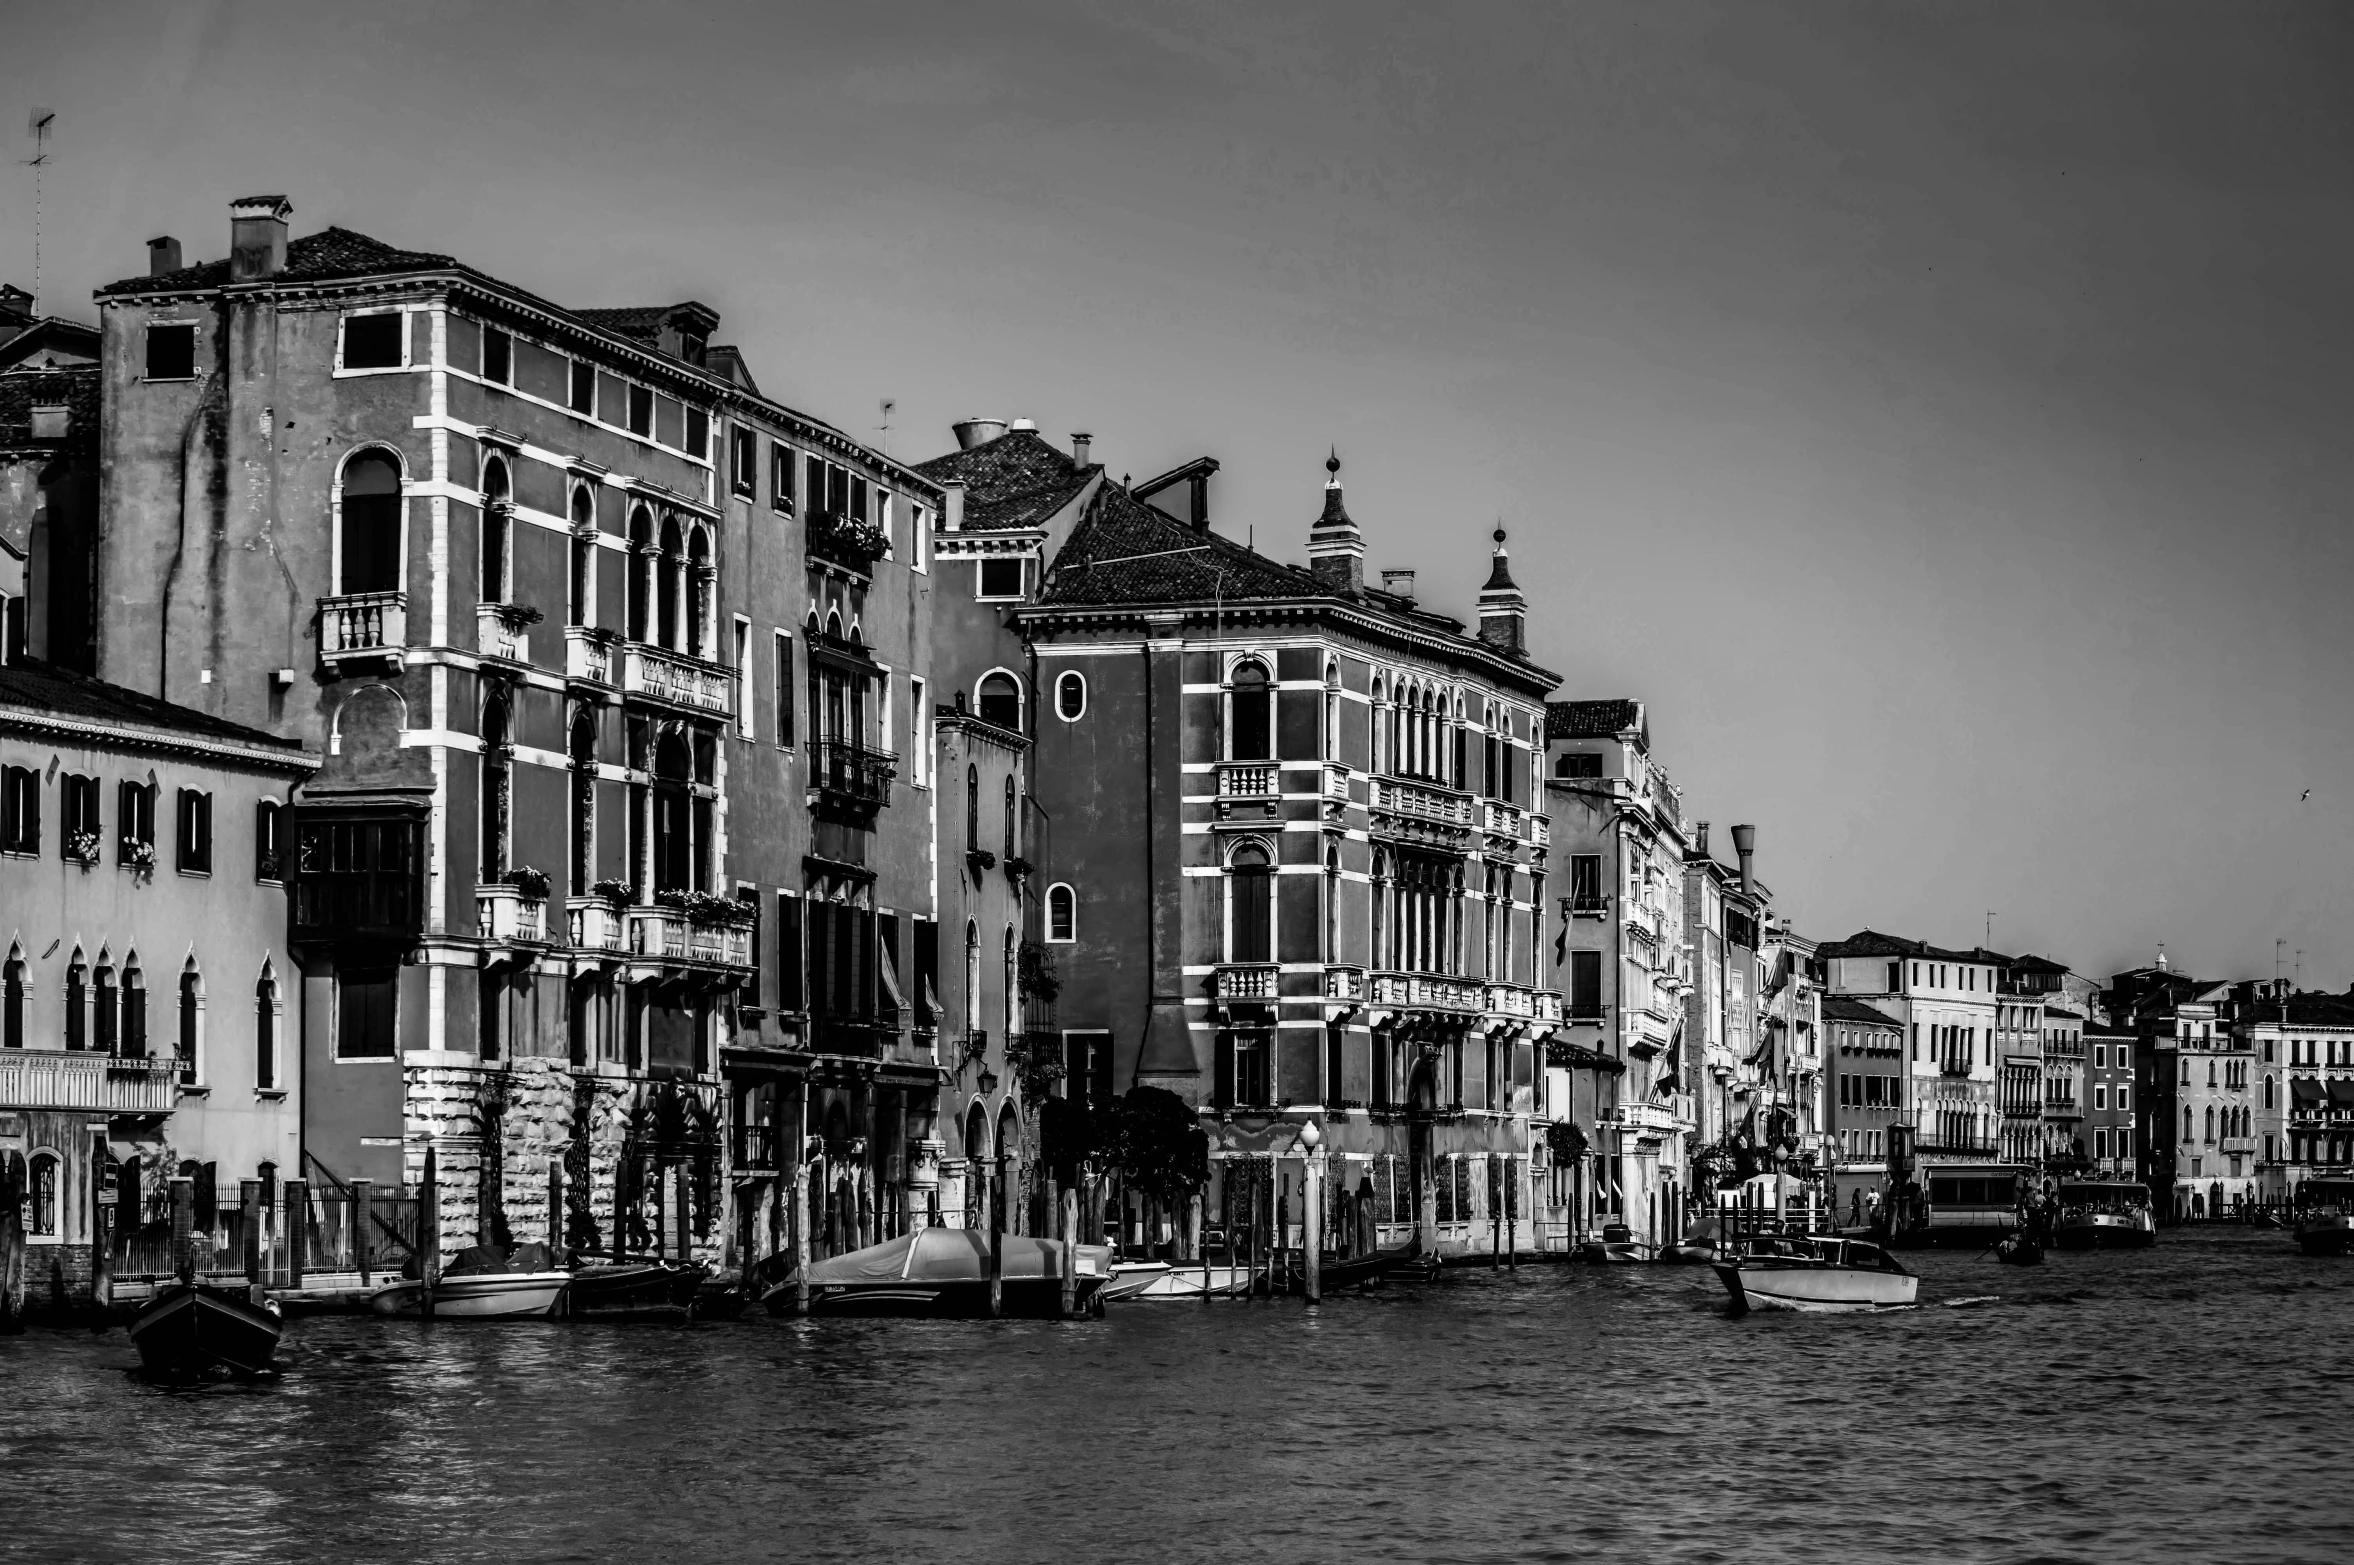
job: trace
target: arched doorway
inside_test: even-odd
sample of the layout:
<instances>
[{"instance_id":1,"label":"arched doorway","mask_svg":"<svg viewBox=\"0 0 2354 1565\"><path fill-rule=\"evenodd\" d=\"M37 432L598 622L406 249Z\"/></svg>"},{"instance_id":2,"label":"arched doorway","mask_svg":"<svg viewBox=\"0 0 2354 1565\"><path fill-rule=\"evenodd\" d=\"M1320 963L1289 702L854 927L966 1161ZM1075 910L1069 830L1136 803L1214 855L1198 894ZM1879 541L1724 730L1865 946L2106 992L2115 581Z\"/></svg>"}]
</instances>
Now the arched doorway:
<instances>
[{"instance_id":1,"label":"arched doorway","mask_svg":"<svg viewBox=\"0 0 2354 1565\"><path fill-rule=\"evenodd\" d=\"M1014 1107L1010 1101L1002 1105L997 1122L997 1138L998 1166L996 1219L1001 1229L1008 1233L1020 1232L1023 1226L1016 1221L1014 1200L1015 1154L1019 1138L1018 1121Z\"/></svg>"},{"instance_id":2,"label":"arched doorway","mask_svg":"<svg viewBox=\"0 0 2354 1565\"><path fill-rule=\"evenodd\" d=\"M1438 1103L1435 1057L1419 1042L1408 1044L1420 1054L1411 1067L1406 1094L1408 1117L1409 1166L1416 1236L1426 1255L1434 1251L1437 1236L1428 1229L1435 1213L1435 1162L1432 1126Z\"/></svg>"},{"instance_id":3,"label":"arched doorway","mask_svg":"<svg viewBox=\"0 0 2354 1565\"><path fill-rule=\"evenodd\" d=\"M992 1150L989 1144L988 1118L983 1104L976 1101L970 1106L965 1122L963 1145L967 1169L964 1188L965 1228L976 1231L983 1227L990 1178Z\"/></svg>"}]
</instances>

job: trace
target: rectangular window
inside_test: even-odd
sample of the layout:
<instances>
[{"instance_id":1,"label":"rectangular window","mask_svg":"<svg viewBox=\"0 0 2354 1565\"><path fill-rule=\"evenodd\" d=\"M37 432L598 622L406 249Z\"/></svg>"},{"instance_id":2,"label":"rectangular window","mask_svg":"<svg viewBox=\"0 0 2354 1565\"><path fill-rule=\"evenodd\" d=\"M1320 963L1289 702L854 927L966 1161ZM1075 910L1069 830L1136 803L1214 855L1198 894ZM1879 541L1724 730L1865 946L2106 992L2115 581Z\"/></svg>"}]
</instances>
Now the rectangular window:
<instances>
[{"instance_id":1,"label":"rectangular window","mask_svg":"<svg viewBox=\"0 0 2354 1565\"><path fill-rule=\"evenodd\" d=\"M146 365L145 378L152 381L193 379L195 374L194 365L196 326L189 324L151 324L146 331Z\"/></svg>"},{"instance_id":2,"label":"rectangular window","mask_svg":"<svg viewBox=\"0 0 2354 1565\"><path fill-rule=\"evenodd\" d=\"M633 435L650 436L653 428L654 395L650 388L630 383L627 388L627 428Z\"/></svg>"},{"instance_id":3,"label":"rectangular window","mask_svg":"<svg viewBox=\"0 0 2354 1565\"><path fill-rule=\"evenodd\" d=\"M755 708L754 675L750 664L752 629L749 620L739 615L734 618L733 631L734 666L737 684L736 701L739 718L739 736L748 741L755 739Z\"/></svg>"},{"instance_id":4,"label":"rectangular window","mask_svg":"<svg viewBox=\"0 0 2354 1565\"><path fill-rule=\"evenodd\" d=\"M64 857L93 863L97 860L102 834L98 778L65 773L61 787Z\"/></svg>"},{"instance_id":5,"label":"rectangular window","mask_svg":"<svg viewBox=\"0 0 2354 1565\"><path fill-rule=\"evenodd\" d=\"M143 784L126 780L118 784L118 862L126 865L151 864L154 838L153 793Z\"/></svg>"},{"instance_id":6,"label":"rectangular window","mask_svg":"<svg viewBox=\"0 0 2354 1565\"><path fill-rule=\"evenodd\" d=\"M512 339L505 331L486 327L482 334L481 377L488 382L500 385L512 384Z\"/></svg>"},{"instance_id":7,"label":"rectangular window","mask_svg":"<svg viewBox=\"0 0 2354 1565\"><path fill-rule=\"evenodd\" d=\"M255 874L258 881L273 882L283 880L283 865L281 855L281 806L275 801L265 799L257 803L255 841Z\"/></svg>"},{"instance_id":8,"label":"rectangular window","mask_svg":"<svg viewBox=\"0 0 2354 1565\"><path fill-rule=\"evenodd\" d=\"M406 338L406 315L398 311L347 316L344 321L343 369L399 368L404 362Z\"/></svg>"},{"instance_id":9,"label":"rectangular window","mask_svg":"<svg viewBox=\"0 0 2354 1565\"><path fill-rule=\"evenodd\" d=\"M341 973L336 977L337 999L335 1050L337 1059L390 1059L396 1056L397 970L360 970Z\"/></svg>"},{"instance_id":10,"label":"rectangular window","mask_svg":"<svg viewBox=\"0 0 2354 1565\"><path fill-rule=\"evenodd\" d=\"M735 425L730 431L730 474L734 493L749 498L756 492L757 468L756 437L751 429Z\"/></svg>"},{"instance_id":11,"label":"rectangular window","mask_svg":"<svg viewBox=\"0 0 2354 1565\"><path fill-rule=\"evenodd\" d=\"M41 781L39 773L29 768L10 766L0 773L0 850L14 853L37 854L40 849L40 821Z\"/></svg>"},{"instance_id":12,"label":"rectangular window","mask_svg":"<svg viewBox=\"0 0 2354 1565\"><path fill-rule=\"evenodd\" d=\"M685 412L685 422L682 448L690 455L699 458L707 456L709 418L708 413L700 408L688 407ZM751 493L748 484L743 492Z\"/></svg>"},{"instance_id":13,"label":"rectangular window","mask_svg":"<svg viewBox=\"0 0 2354 1565\"><path fill-rule=\"evenodd\" d=\"M1570 856L1570 895L1573 913L1599 911L1603 905L1601 856L1597 854L1578 854Z\"/></svg>"},{"instance_id":14,"label":"rectangular window","mask_svg":"<svg viewBox=\"0 0 2354 1565\"><path fill-rule=\"evenodd\" d=\"M2115 1106L2118 1111L2125 1112L2130 1110L2130 1088L2128 1084L2122 1082L2116 1085L2115 1098Z\"/></svg>"},{"instance_id":15,"label":"rectangular window","mask_svg":"<svg viewBox=\"0 0 2354 1565\"><path fill-rule=\"evenodd\" d=\"M593 418L596 405L597 373L593 365L576 359L570 365L568 406L572 412Z\"/></svg>"},{"instance_id":16,"label":"rectangular window","mask_svg":"<svg viewBox=\"0 0 2354 1565\"><path fill-rule=\"evenodd\" d=\"M779 630L774 633L774 739L779 748L787 748L795 744L795 684L793 642L789 632Z\"/></svg>"},{"instance_id":17,"label":"rectangular window","mask_svg":"<svg viewBox=\"0 0 2354 1565\"><path fill-rule=\"evenodd\" d=\"M999 600L1020 599L1023 591L1023 561L1018 557L996 557L979 560L977 596L979 600Z\"/></svg>"},{"instance_id":18,"label":"rectangular window","mask_svg":"<svg viewBox=\"0 0 2354 1565\"><path fill-rule=\"evenodd\" d=\"M1601 953L1594 951L1572 951L1570 955L1570 990L1569 1001L1572 1015L1585 1018L1594 1018L1602 1015Z\"/></svg>"},{"instance_id":19,"label":"rectangular window","mask_svg":"<svg viewBox=\"0 0 2354 1565\"><path fill-rule=\"evenodd\" d=\"M2113 1139L2116 1157L2120 1160L2130 1158L2131 1130L2126 1127L2118 1127L2114 1130Z\"/></svg>"},{"instance_id":20,"label":"rectangular window","mask_svg":"<svg viewBox=\"0 0 2354 1565\"><path fill-rule=\"evenodd\" d=\"M929 509L920 505L910 505L910 527L913 538L913 556L912 569L918 573L928 572L929 548Z\"/></svg>"},{"instance_id":21,"label":"rectangular window","mask_svg":"<svg viewBox=\"0 0 2354 1565\"><path fill-rule=\"evenodd\" d=\"M773 441L770 446L771 506L776 512L790 514L794 508L796 456L792 448Z\"/></svg>"},{"instance_id":22,"label":"rectangular window","mask_svg":"<svg viewBox=\"0 0 2354 1565\"><path fill-rule=\"evenodd\" d=\"M1598 753L1581 753L1573 752L1564 754L1557 758L1555 765L1555 776L1567 779L1600 779L1603 775L1603 757Z\"/></svg>"},{"instance_id":23,"label":"rectangular window","mask_svg":"<svg viewBox=\"0 0 2354 1565\"><path fill-rule=\"evenodd\" d=\"M188 873L209 873L212 866L212 797L207 793L183 788L178 795L178 870Z\"/></svg>"},{"instance_id":24,"label":"rectangular window","mask_svg":"<svg viewBox=\"0 0 2354 1565\"><path fill-rule=\"evenodd\" d=\"M762 944L760 928L761 899L758 887L739 884L736 890L736 899L749 910L751 921L749 948L752 954L751 970L742 992L743 1001L753 1006L766 1006L763 981Z\"/></svg>"},{"instance_id":25,"label":"rectangular window","mask_svg":"<svg viewBox=\"0 0 2354 1565\"><path fill-rule=\"evenodd\" d=\"M925 787L929 785L929 750L927 733L928 711L926 680L919 676L910 676L910 695L911 721L909 733L908 772L912 786Z\"/></svg>"},{"instance_id":26,"label":"rectangular window","mask_svg":"<svg viewBox=\"0 0 2354 1565\"><path fill-rule=\"evenodd\" d=\"M805 990L801 899L789 893L780 892L777 899L778 963L778 1008L789 1013L805 1009Z\"/></svg>"}]
</instances>

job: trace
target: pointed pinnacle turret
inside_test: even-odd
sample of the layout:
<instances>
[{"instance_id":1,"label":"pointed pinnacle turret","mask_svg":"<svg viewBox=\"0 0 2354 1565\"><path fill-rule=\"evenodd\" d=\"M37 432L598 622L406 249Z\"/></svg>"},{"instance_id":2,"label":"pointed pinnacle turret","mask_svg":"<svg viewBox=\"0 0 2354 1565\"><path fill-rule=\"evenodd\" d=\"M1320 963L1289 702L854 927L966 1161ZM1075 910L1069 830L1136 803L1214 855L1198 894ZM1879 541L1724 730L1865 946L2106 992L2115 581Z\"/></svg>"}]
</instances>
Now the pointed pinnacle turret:
<instances>
[{"instance_id":1,"label":"pointed pinnacle turret","mask_svg":"<svg viewBox=\"0 0 2354 1565\"><path fill-rule=\"evenodd\" d=\"M1516 656L1525 653L1526 600L1510 574L1505 530L1500 521L1492 535L1495 543L1491 575L1479 595L1479 638L1500 650Z\"/></svg>"},{"instance_id":2,"label":"pointed pinnacle turret","mask_svg":"<svg viewBox=\"0 0 2354 1565\"><path fill-rule=\"evenodd\" d=\"M1517 593L1518 589L1510 574L1508 551L1506 547L1506 531L1499 522L1492 536L1495 544L1491 574L1483 589L1483 593L1505 591Z\"/></svg>"},{"instance_id":3,"label":"pointed pinnacle turret","mask_svg":"<svg viewBox=\"0 0 2354 1565\"><path fill-rule=\"evenodd\" d=\"M1334 446L1325 465L1328 473L1323 511L1311 529L1309 543L1310 571L1331 590L1348 597L1358 597L1363 589L1364 536L1346 511L1339 474L1341 464Z\"/></svg>"}]
</instances>

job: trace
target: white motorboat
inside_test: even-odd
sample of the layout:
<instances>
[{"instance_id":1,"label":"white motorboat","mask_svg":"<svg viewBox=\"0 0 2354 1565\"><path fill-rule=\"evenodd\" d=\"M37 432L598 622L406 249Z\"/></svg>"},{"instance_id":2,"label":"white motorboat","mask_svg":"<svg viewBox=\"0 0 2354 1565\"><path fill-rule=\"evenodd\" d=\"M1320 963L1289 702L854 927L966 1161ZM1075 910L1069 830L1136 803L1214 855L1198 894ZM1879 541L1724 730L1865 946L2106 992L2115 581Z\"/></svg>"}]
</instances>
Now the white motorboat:
<instances>
[{"instance_id":1,"label":"white motorboat","mask_svg":"<svg viewBox=\"0 0 2354 1565\"><path fill-rule=\"evenodd\" d=\"M433 1300L436 1318L547 1318L558 1314L573 1275L570 1271L527 1272L444 1275L435 1282ZM388 1283L370 1294L370 1309L381 1316L416 1316L423 1313L423 1282L405 1279Z\"/></svg>"},{"instance_id":2,"label":"white motorboat","mask_svg":"<svg viewBox=\"0 0 2354 1565\"><path fill-rule=\"evenodd\" d=\"M1878 1245L1831 1236L1779 1236L1750 1239L1713 1265L1738 1309L1785 1309L1805 1311L1850 1311L1913 1305L1919 1280Z\"/></svg>"},{"instance_id":3,"label":"white motorboat","mask_svg":"<svg viewBox=\"0 0 2354 1565\"><path fill-rule=\"evenodd\" d=\"M1229 1265L1148 1263L1139 1265L1124 1265L1114 1267L1115 1285L1124 1274L1151 1273L1141 1279L1140 1285L1115 1295L1107 1288L1104 1296L1109 1300L1195 1299L1245 1294L1250 1290L1251 1268Z\"/></svg>"}]
</instances>

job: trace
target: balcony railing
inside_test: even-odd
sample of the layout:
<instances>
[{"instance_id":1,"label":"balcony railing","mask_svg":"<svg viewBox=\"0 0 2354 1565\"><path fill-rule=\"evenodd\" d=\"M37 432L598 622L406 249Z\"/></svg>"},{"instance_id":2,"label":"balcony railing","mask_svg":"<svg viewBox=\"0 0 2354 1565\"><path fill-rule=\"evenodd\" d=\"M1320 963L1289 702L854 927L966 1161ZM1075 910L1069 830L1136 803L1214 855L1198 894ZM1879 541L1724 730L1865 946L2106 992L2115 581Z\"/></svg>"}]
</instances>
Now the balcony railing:
<instances>
[{"instance_id":1,"label":"balcony railing","mask_svg":"<svg viewBox=\"0 0 2354 1565\"><path fill-rule=\"evenodd\" d=\"M1471 822L1471 799L1468 794L1435 785L1379 776L1372 781L1371 806L1376 810L1446 825L1468 827Z\"/></svg>"},{"instance_id":2,"label":"balcony railing","mask_svg":"<svg viewBox=\"0 0 2354 1565\"><path fill-rule=\"evenodd\" d=\"M1575 894L1565 899L1571 917L1602 917L1608 912L1609 897L1598 894Z\"/></svg>"},{"instance_id":3,"label":"balcony railing","mask_svg":"<svg viewBox=\"0 0 2354 1565\"><path fill-rule=\"evenodd\" d=\"M1369 978L1373 1003L1407 1008L1475 1012L1483 1009L1486 997L1485 986L1468 980L1432 975L1396 973L1375 973Z\"/></svg>"},{"instance_id":4,"label":"balcony railing","mask_svg":"<svg viewBox=\"0 0 2354 1565\"><path fill-rule=\"evenodd\" d=\"M543 943L546 939L545 900L536 898L525 898L518 887L504 884L478 885L476 894L478 938L491 941Z\"/></svg>"},{"instance_id":5,"label":"balcony railing","mask_svg":"<svg viewBox=\"0 0 2354 1565\"><path fill-rule=\"evenodd\" d=\"M1365 997L1366 975L1362 968L1350 966L1334 966L1326 968L1324 997L1331 1000L1359 1001Z\"/></svg>"},{"instance_id":6,"label":"balcony railing","mask_svg":"<svg viewBox=\"0 0 2354 1565\"><path fill-rule=\"evenodd\" d=\"M1622 920L1628 928L1657 940L1659 936L1661 917L1658 911L1639 901L1622 898L1621 907Z\"/></svg>"},{"instance_id":7,"label":"balcony railing","mask_svg":"<svg viewBox=\"0 0 2354 1565\"><path fill-rule=\"evenodd\" d=\"M1350 770L1345 765L1327 762L1324 767L1323 791L1327 798L1345 800L1349 797Z\"/></svg>"},{"instance_id":8,"label":"balcony railing","mask_svg":"<svg viewBox=\"0 0 2354 1565\"><path fill-rule=\"evenodd\" d=\"M1549 816L1532 813L1527 816L1528 840L1534 846L1542 847L1549 846L1550 838Z\"/></svg>"},{"instance_id":9,"label":"balcony railing","mask_svg":"<svg viewBox=\"0 0 2354 1565\"><path fill-rule=\"evenodd\" d=\"M1993 1155L2000 1150L1999 1138L1993 1135L1923 1130L1917 1142L1917 1150L1924 1154L1965 1155Z\"/></svg>"},{"instance_id":10,"label":"balcony railing","mask_svg":"<svg viewBox=\"0 0 2354 1565\"><path fill-rule=\"evenodd\" d=\"M635 955L748 968L751 964L751 931L748 927L693 923L682 910L657 905L625 908L629 951Z\"/></svg>"},{"instance_id":11,"label":"balcony railing","mask_svg":"<svg viewBox=\"0 0 2354 1565\"><path fill-rule=\"evenodd\" d=\"M1600 1000L1571 999L1564 1003L1563 1012L1568 1020L1576 1022L1601 1022L1607 1019L1607 1006Z\"/></svg>"},{"instance_id":12,"label":"balcony railing","mask_svg":"<svg viewBox=\"0 0 2354 1565\"><path fill-rule=\"evenodd\" d=\"M477 648L482 655L520 662L529 661L527 626L539 618L537 612L508 603L478 603L477 616Z\"/></svg>"},{"instance_id":13,"label":"balcony railing","mask_svg":"<svg viewBox=\"0 0 2354 1565\"><path fill-rule=\"evenodd\" d=\"M614 685L613 670L614 641L610 634L589 627L569 626L566 630L566 672L569 677L609 686Z\"/></svg>"},{"instance_id":14,"label":"balcony railing","mask_svg":"<svg viewBox=\"0 0 2354 1565\"><path fill-rule=\"evenodd\" d=\"M809 1019L807 1035L811 1052L832 1056L863 1059L880 1059L897 1036L896 1028L870 1018L816 1015Z\"/></svg>"},{"instance_id":15,"label":"balcony railing","mask_svg":"<svg viewBox=\"0 0 2354 1565\"><path fill-rule=\"evenodd\" d=\"M724 667L691 656L642 643L625 643L622 690L631 694L639 694L704 711L725 714L732 709L733 673Z\"/></svg>"},{"instance_id":16,"label":"balcony railing","mask_svg":"<svg viewBox=\"0 0 2354 1565\"><path fill-rule=\"evenodd\" d=\"M1276 998L1278 991L1278 968L1272 964L1220 965L1213 974L1213 997L1220 1000L1264 1001Z\"/></svg>"},{"instance_id":17,"label":"balcony railing","mask_svg":"<svg viewBox=\"0 0 2354 1565\"><path fill-rule=\"evenodd\" d=\"M180 1064L176 1058L129 1057L82 1051L10 1050L0 1057L0 1103L23 1109L77 1109L115 1113L170 1112L176 1105Z\"/></svg>"},{"instance_id":18,"label":"balcony railing","mask_svg":"<svg viewBox=\"0 0 2354 1565\"><path fill-rule=\"evenodd\" d=\"M1945 1058L1940 1061L1940 1074L1949 1077L1969 1077L1972 1073L1973 1067L1970 1061L1957 1058Z\"/></svg>"},{"instance_id":19,"label":"balcony railing","mask_svg":"<svg viewBox=\"0 0 2354 1565\"><path fill-rule=\"evenodd\" d=\"M1498 801L1484 801L1484 829L1488 834L1518 840L1523 834L1524 813L1519 807Z\"/></svg>"},{"instance_id":20,"label":"balcony railing","mask_svg":"<svg viewBox=\"0 0 2354 1565\"><path fill-rule=\"evenodd\" d=\"M865 806L878 806L888 801L890 782L896 774L896 756L843 741L826 739L813 746L812 783L817 789L838 799Z\"/></svg>"},{"instance_id":21,"label":"balcony railing","mask_svg":"<svg viewBox=\"0 0 2354 1565\"><path fill-rule=\"evenodd\" d=\"M1487 986L1486 1010L1492 1013L1518 1017L1533 1018L1538 1014L1537 997L1533 991L1517 985L1492 983Z\"/></svg>"},{"instance_id":22,"label":"balcony railing","mask_svg":"<svg viewBox=\"0 0 2354 1565\"><path fill-rule=\"evenodd\" d=\"M1673 1108L1649 1103L1622 1104L1614 1115L1601 1121L1606 1127L1639 1132L1665 1132L1677 1129L1677 1116Z\"/></svg>"},{"instance_id":23,"label":"balcony railing","mask_svg":"<svg viewBox=\"0 0 2354 1565\"><path fill-rule=\"evenodd\" d=\"M320 659L332 663L345 658L374 658L396 653L406 645L405 593L395 591L334 596L318 599Z\"/></svg>"},{"instance_id":24,"label":"balcony railing","mask_svg":"<svg viewBox=\"0 0 2354 1565\"><path fill-rule=\"evenodd\" d=\"M567 912L569 944L576 949L618 951L623 945L624 933L622 911L602 896L567 898Z\"/></svg>"},{"instance_id":25,"label":"balcony railing","mask_svg":"<svg viewBox=\"0 0 2354 1565\"><path fill-rule=\"evenodd\" d=\"M1275 796L1278 791L1278 769L1273 763L1221 763L1217 771L1218 795L1222 798L1261 798Z\"/></svg>"},{"instance_id":26,"label":"balcony railing","mask_svg":"<svg viewBox=\"0 0 2354 1565\"><path fill-rule=\"evenodd\" d=\"M777 1169L780 1165L781 1126L773 1124L737 1124L731 1127L731 1165L735 1171L764 1171Z\"/></svg>"},{"instance_id":27,"label":"balcony railing","mask_svg":"<svg viewBox=\"0 0 2354 1565\"><path fill-rule=\"evenodd\" d=\"M2220 1144L2222 1152L2226 1154L2246 1154L2253 1153L2255 1149L2255 1140L2251 1137L2223 1137Z\"/></svg>"}]
</instances>

